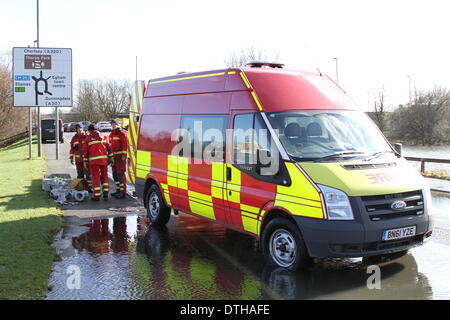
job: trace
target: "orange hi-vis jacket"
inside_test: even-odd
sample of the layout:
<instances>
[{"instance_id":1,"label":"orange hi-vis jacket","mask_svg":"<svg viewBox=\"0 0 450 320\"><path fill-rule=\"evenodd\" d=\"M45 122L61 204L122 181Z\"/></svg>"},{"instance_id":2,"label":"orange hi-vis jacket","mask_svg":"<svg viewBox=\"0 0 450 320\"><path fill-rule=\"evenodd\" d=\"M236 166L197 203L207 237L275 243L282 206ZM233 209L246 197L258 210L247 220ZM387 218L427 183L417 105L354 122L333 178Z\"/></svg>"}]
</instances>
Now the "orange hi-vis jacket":
<instances>
[{"instance_id":1,"label":"orange hi-vis jacket","mask_svg":"<svg viewBox=\"0 0 450 320\"><path fill-rule=\"evenodd\" d=\"M89 166L97 165L106 166L108 165L108 157L112 156L108 142L104 140L101 136L98 131L93 131L88 135L86 140L87 148L85 155L86 158L89 159Z\"/></svg>"},{"instance_id":2,"label":"orange hi-vis jacket","mask_svg":"<svg viewBox=\"0 0 450 320\"><path fill-rule=\"evenodd\" d=\"M86 141L86 137L85 133L81 134L76 133L71 140L70 145L70 156L71 160L72 158L77 162L83 162L83 158L87 148Z\"/></svg>"},{"instance_id":3,"label":"orange hi-vis jacket","mask_svg":"<svg viewBox=\"0 0 450 320\"><path fill-rule=\"evenodd\" d=\"M127 150L128 142L127 135L126 131L119 128L114 129L116 130L112 130L109 136L109 140L113 155L116 156L126 156L127 154Z\"/></svg>"}]
</instances>

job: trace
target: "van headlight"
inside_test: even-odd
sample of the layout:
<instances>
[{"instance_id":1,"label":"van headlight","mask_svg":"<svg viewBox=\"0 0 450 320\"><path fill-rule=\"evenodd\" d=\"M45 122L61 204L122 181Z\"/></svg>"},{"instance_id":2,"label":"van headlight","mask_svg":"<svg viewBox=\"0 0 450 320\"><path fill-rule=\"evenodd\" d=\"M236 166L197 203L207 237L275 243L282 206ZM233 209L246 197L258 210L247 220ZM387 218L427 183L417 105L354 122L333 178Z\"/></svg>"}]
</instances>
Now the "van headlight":
<instances>
[{"instance_id":1,"label":"van headlight","mask_svg":"<svg viewBox=\"0 0 450 320\"><path fill-rule=\"evenodd\" d=\"M318 185L323 194L325 201L326 206L329 220L354 220L352 209L347 195L342 191L337 189L322 185Z\"/></svg>"},{"instance_id":2,"label":"van headlight","mask_svg":"<svg viewBox=\"0 0 450 320\"><path fill-rule=\"evenodd\" d=\"M432 209L433 211L432 204L432 198L431 191L428 185L423 189L424 205L425 211L429 216L432 215Z\"/></svg>"}]
</instances>

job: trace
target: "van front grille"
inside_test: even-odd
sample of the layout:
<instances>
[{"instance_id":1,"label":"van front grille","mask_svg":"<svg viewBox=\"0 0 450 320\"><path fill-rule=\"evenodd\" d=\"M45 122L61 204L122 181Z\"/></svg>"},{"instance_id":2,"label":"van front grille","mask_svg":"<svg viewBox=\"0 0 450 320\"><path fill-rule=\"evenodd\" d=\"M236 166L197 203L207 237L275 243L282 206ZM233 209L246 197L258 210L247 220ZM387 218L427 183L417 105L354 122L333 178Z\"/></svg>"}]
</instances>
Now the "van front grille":
<instances>
[{"instance_id":1,"label":"van front grille","mask_svg":"<svg viewBox=\"0 0 450 320\"><path fill-rule=\"evenodd\" d=\"M372 196L365 196L361 197L366 211L372 221L376 221L392 219L410 216L416 216L423 215L424 211L424 205L422 192L420 189L416 191ZM404 206L403 208L395 209L393 207L394 202L401 202Z\"/></svg>"}]
</instances>

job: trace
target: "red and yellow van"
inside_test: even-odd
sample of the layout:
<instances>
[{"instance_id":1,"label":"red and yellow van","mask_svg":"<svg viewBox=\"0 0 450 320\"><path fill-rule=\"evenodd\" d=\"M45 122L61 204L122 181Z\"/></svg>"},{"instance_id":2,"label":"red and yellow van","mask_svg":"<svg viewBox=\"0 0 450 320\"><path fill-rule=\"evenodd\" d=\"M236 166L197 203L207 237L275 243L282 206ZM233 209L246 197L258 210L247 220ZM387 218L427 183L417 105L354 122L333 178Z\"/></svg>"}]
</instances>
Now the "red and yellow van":
<instances>
[{"instance_id":1,"label":"red and yellow van","mask_svg":"<svg viewBox=\"0 0 450 320\"><path fill-rule=\"evenodd\" d=\"M134 183L137 194L143 200L151 222L164 225L170 219L171 209L204 218L258 238L262 251L269 263L294 270L305 266L311 257L363 257L405 252L410 248L422 244L432 233L433 223L430 216L431 196L425 180L389 143L365 113L361 112L345 92L327 77L319 73L286 70L275 64L256 64L249 67L185 74L150 80L147 84L137 80L130 113L128 178Z\"/></svg>"}]
</instances>

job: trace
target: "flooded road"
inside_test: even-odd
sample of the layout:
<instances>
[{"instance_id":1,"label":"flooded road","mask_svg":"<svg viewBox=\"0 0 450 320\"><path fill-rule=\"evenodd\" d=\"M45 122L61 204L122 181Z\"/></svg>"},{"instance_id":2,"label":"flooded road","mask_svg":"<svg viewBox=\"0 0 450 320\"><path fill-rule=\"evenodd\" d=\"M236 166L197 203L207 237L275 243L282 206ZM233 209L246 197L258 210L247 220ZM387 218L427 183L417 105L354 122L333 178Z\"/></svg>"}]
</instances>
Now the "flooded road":
<instances>
[{"instance_id":1,"label":"flooded road","mask_svg":"<svg viewBox=\"0 0 450 320\"><path fill-rule=\"evenodd\" d=\"M379 263L381 274L381 289L367 289L368 276L366 263L360 259L345 259L341 260L317 259L307 271L294 273L283 269L266 266L256 242L252 237L235 232L213 223L183 214L172 216L167 226L163 228L152 226L142 211L127 216L101 219L66 219L66 224L56 244L62 260L56 263L48 285L52 288L46 299L292 299L450 299L450 277L448 273L450 257L449 218L450 199L447 195L433 194L436 211L436 233L428 243L412 250L406 255L396 260ZM74 269L79 273L79 287L73 288Z\"/></svg>"}]
</instances>

